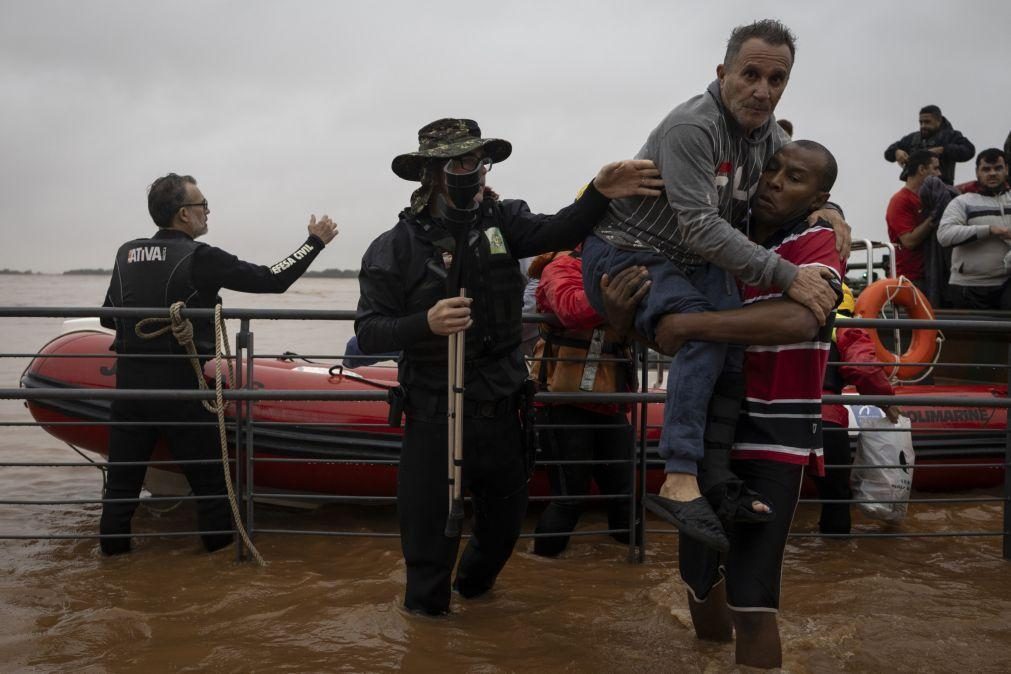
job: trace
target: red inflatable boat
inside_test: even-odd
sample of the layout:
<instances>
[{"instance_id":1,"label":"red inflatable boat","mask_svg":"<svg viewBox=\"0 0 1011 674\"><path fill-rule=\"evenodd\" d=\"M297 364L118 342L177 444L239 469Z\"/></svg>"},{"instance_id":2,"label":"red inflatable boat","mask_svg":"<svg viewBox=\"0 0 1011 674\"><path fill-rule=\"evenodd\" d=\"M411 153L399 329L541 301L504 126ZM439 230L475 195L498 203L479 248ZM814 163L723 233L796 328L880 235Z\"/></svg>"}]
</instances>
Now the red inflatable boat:
<instances>
[{"instance_id":1,"label":"red inflatable boat","mask_svg":"<svg viewBox=\"0 0 1011 674\"><path fill-rule=\"evenodd\" d=\"M388 496L395 494L396 468L393 463L399 456L400 430L388 426L386 402L304 401L258 401L253 405L255 458L302 458L311 462L255 462L254 483L258 492L310 492L327 495ZM912 420L919 470L915 470L914 487L923 490L957 490L1001 484L1004 475L1001 467L977 465L1003 462L1007 410L981 407L935 407L905 408ZM21 384L25 388L115 388L114 355L108 351L112 335L95 330L82 330L62 335L45 345L23 374ZM257 360L254 367L255 388L308 390L382 390L395 384L395 367L365 367L331 376L328 367L303 361ZM41 423L75 421L100 422L110 420L109 400L32 400L27 404L34 418ZM100 424L75 426L43 426L50 434L75 446L104 455L108 444L107 428ZM1005 397L1007 387L995 385L937 386L897 386L899 395ZM654 454L662 416L661 404L648 405L649 488L655 490L663 478L662 461ZM546 479L539 473L533 482L533 493L546 494ZM971 464L961 468L928 468L932 464ZM172 458L162 446L153 457L161 461ZM82 358L46 358L55 355L93 354ZM213 363L204 372L213 380ZM322 459L342 461L338 463L318 462Z\"/></svg>"}]
</instances>

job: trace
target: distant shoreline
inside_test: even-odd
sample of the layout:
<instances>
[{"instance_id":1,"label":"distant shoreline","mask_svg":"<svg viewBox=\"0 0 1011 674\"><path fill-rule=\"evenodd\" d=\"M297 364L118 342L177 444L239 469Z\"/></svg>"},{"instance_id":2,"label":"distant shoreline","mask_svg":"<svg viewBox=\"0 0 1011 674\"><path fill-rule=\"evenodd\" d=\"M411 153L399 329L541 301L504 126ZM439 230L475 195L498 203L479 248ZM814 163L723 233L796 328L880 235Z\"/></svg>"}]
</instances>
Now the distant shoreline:
<instances>
[{"instance_id":1,"label":"distant shoreline","mask_svg":"<svg viewBox=\"0 0 1011 674\"><path fill-rule=\"evenodd\" d=\"M21 276L40 275L65 275L69 276L80 275L111 276L113 269L99 269L101 268L89 269L74 269L61 272L50 273L27 270L0 269L0 275L17 275ZM357 278L359 273L357 269L324 269L326 270L315 271L309 270L303 274L304 277L327 278Z\"/></svg>"}]
</instances>

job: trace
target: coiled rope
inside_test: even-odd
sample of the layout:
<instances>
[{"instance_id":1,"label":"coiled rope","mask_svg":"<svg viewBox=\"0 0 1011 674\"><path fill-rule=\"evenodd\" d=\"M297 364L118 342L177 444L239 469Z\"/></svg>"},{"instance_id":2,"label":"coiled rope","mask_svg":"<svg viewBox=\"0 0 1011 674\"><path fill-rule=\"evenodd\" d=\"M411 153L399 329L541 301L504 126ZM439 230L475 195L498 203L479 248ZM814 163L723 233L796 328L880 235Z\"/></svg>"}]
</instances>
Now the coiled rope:
<instances>
[{"instance_id":1,"label":"coiled rope","mask_svg":"<svg viewBox=\"0 0 1011 674\"><path fill-rule=\"evenodd\" d=\"M215 305L214 323L215 331L215 402L201 401L204 408L217 416L222 465L233 521L241 538L258 565L265 566L265 561L253 544L242 522L231 477L225 426L225 405L223 394L222 350L224 350L228 365L229 385L236 380L229 346L221 313L221 303ZM171 331L176 340L186 351L195 374L200 390L208 390L193 338L194 333L191 321L182 317L181 312L185 307L185 302L177 301L169 307L170 318L147 318L137 322L135 329L136 334L143 339L154 339ZM142 332L143 326L164 324L152 332Z\"/></svg>"}]
</instances>

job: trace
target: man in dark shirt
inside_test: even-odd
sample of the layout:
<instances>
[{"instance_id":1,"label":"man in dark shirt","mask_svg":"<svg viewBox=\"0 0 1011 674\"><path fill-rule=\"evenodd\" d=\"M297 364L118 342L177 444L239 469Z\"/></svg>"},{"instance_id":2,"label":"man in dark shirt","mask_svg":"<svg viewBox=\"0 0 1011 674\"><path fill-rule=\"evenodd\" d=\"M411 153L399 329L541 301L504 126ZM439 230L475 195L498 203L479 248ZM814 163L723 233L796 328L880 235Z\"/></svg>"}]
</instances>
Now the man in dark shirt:
<instances>
[{"instance_id":1,"label":"man in dark shirt","mask_svg":"<svg viewBox=\"0 0 1011 674\"><path fill-rule=\"evenodd\" d=\"M363 353L401 352L398 378L406 393L406 421L398 475L398 509L407 576L405 607L414 612L436 616L450 611L450 579L459 546L459 535L447 536L447 385L448 335L463 333L465 344L462 480L472 495L475 520L472 536L459 563L454 587L465 599L488 593L513 550L526 508L528 474L518 408L520 393L529 373L521 351L523 278L519 259L576 246L605 211L611 198L636 194L658 196L662 185L652 161L623 161L604 166L577 201L553 215L532 214L524 201L483 199L485 173L512 153L510 142L484 137L473 119L440 119L419 130L419 151L396 156L391 167L401 179L422 182L394 227L376 239L364 254L359 278L361 290L355 329ZM469 188L450 192L449 181ZM466 288L467 297L460 297L457 288Z\"/></svg>"},{"instance_id":2,"label":"man in dark shirt","mask_svg":"<svg viewBox=\"0 0 1011 674\"><path fill-rule=\"evenodd\" d=\"M183 300L189 308L212 307L221 302L218 292L221 288L254 293L282 293L299 278L327 243L337 234L336 226L325 214L318 222L311 216L308 237L299 248L270 267L248 263L218 248L194 241L208 232L209 207L194 178L171 173L154 181L148 192L148 209L159 230L151 237L129 241L119 248L104 307L166 307ZM174 458L181 461L206 460L220 456L217 428L205 424L217 420L199 401L117 400L112 403L112 422L167 423L164 427L156 425L113 425L110 429L109 463L100 528L102 553L111 555L130 551L131 520L134 512L147 466L123 464L148 461L160 436L165 435ZM116 383L118 389L195 389L199 387L191 364L184 358L149 358L153 355L184 355L185 350L170 333L149 340L137 333L138 318L102 318L103 326L117 330L113 348L117 352ZM197 500L199 527L208 552L230 544L232 536L223 472L218 464L183 463L182 468L195 495L209 498ZM202 363L214 353L214 327L211 319L193 319L193 340ZM170 425L188 421L195 425Z\"/></svg>"},{"instance_id":3,"label":"man in dark shirt","mask_svg":"<svg viewBox=\"0 0 1011 674\"><path fill-rule=\"evenodd\" d=\"M910 155L919 150L926 150L938 157L940 164L940 176L946 184L953 185L956 163L971 160L975 154L975 146L958 131L954 129L949 121L943 116L939 107L935 105L927 105L919 111L919 131L912 132L890 145L884 152L885 159L890 162L895 162L905 168ZM904 169L899 179L906 180L907 173Z\"/></svg>"}]
</instances>

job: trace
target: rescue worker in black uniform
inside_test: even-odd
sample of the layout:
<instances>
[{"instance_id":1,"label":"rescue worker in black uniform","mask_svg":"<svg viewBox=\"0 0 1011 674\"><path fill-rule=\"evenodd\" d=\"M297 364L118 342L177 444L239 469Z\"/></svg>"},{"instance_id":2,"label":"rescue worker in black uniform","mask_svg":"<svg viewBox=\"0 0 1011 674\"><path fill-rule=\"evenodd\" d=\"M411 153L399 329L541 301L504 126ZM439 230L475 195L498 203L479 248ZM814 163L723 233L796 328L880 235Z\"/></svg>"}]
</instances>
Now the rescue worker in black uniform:
<instances>
[{"instance_id":1,"label":"rescue worker in black uniform","mask_svg":"<svg viewBox=\"0 0 1011 674\"><path fill-rule=\"evenodd\" d=\"M396 225L373 242L364 255L360 275L360 297L354 329L363 353L404 352L399 362L399 381L405 392L406 421L398 477L398 506L401 541L407 569L406 609L436 616L449 612L452 572L459 546L459 536L447 537L447 336L466 330L463 420L463 483L473 498L474 522L472 536L459 562L454 588L466 599L488 592L513 550L526 509L528 472L518 399L529 372L520 350L524 280L518 260L548 251L571 248L582 240L613 198L632 195L657 196L662 183L652 162L629 160L604 166L580 199L553 215L534 215L522 200L483 200L485 173L512 153L510 142L482 137L477 123L464 119L440 119L419 130L419 151L396 156L391 168L401 178L422 183ZM447 174L474 175L474 188L465 194L447 188ZM466 288L467 298L456 297L451 285Z\"/></svg>"},{"instance_id":2,"label":"rescue worker in black uniform","mask_svg":"<svg viewBox=\"0 0 1011 674\"><path fill-rule=\"evenodd\" d=\"M336 225L326 216L309 218L309 238L295 251L270 267L248 263L218 248L194 241L207 232L208 204L193 178L171 173L153 182L148 193L148 210L159 230L150 237L130 241L120 246L104 307L167 307L182 299L188 308L210 308L221 302L218 292L222 288L255 293L282 293L299 277L336 233ZM160 436L164 435L176 460L214 459L221 456L216 426L115 426L111 426L105 499L135 499L139 496L146 470L145 465L120 465L124 462L148 461ZM181 465L195 495L220 498L197 499L199 527L205 548L211 552L232 543L230 515L222 467L219 463ZM185 358L163 359L117 357L116 387L120 389L195 389L199 387L191 363ZM215 422L217 417L206 410L199 401L117 400L112 403L113 422ZM117 330L112 350L119 354L185 354L185 350L170 332L153 339L142 339L134 329L140 319L102 319L103 326ZM99 533L119 536L99 539L102 552L110 556L130 551L131 520L138 502L104 502L103 506ZM214 328L212 319L192 319L194 342L202 363L214 355Z\"/></svg>"}]
</instances>

